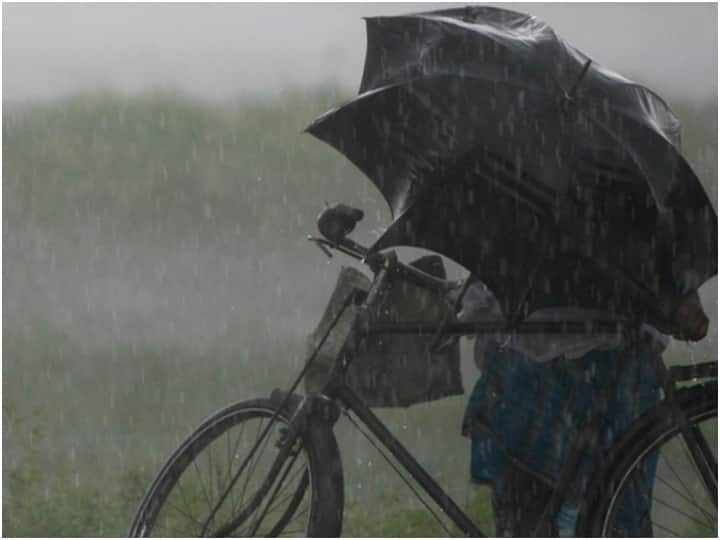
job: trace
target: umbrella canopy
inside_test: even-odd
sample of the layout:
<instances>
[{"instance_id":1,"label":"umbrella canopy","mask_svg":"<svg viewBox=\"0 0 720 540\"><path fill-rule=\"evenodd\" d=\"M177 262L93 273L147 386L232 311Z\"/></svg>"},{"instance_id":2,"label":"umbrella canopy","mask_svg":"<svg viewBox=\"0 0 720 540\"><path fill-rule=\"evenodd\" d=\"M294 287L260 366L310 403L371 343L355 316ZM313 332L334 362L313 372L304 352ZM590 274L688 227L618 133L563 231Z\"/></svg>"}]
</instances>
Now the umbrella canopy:
<instances>
[{"instance_id":1,"label":"umbrella canopy","mask_svg":"<svg viewBox=\"0 0 720 540\"><path fill-rule=\"evenodd\" d=\"M520 317L538 308L561 305L594 308L666 322L682 298L717 272L717 217L696 176L680 152L680 124L668 106L655 93L604 68L558 37L547 24L529 15L492 7L472 7L401 16L367 19L367 55L359 96L318 118L307 130L345 155L379 188L391 209L393 221L372 250L407 244L439 252L464 265L492 288L508 317Z\"/></svg>"}]
</instances>

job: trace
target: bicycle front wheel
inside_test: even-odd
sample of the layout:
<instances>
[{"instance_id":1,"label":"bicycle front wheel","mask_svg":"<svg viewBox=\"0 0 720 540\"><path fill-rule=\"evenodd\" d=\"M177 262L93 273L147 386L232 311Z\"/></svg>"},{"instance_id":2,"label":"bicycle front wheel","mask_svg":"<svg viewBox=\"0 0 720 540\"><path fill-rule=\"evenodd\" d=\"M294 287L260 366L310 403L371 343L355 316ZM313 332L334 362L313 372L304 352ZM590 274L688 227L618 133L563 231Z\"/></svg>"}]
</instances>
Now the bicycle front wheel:
<instances>
[{"instance_id":1,"label":"bicycle front wheel","mask_svg":"<svg viewBox=\"0 0 720 540\"><path fill-rule=\"evenodd\" d=\"M662 405L641 419L624 439L611 452L609 465L592 484L589 497L579 521L578 535L590 537L666 536L689 537L717 537L717 383L710 383L678 391L677 403L688 422L684 429L668 405Z\"/></svg>"},{"instance_id":2,"label":"bicycle front wheel","mask_svg":"<svg viewBox=\"0 0 720 540\"><path fill-rule=\"evenodd\" d=\"M203 423L172 455L149 489L136 514L129 536L195 537L206 536L262 537L293 536L310 537L314 536L331 537L340 535L343 506L343 479L337 444L329 424L311 419L305 431L285 453L276 445L299 400L295 395L288 410L279 411L266 437L261 437L277 410L277 403L267 399L239 403L217 413Z\"/></svg>"}]
</instances>

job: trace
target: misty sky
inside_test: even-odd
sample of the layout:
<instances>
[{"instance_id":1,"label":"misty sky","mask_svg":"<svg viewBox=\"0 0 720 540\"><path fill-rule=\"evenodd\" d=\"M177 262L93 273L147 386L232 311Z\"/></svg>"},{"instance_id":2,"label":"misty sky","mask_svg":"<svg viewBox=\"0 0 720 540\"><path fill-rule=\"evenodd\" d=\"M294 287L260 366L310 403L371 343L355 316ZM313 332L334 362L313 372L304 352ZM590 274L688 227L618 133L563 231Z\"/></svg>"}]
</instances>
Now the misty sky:
<instances>
[{"instance_id":1,"label":"misty sky","mask_svg":"<svg viewBox=\"0 0 720 540\"><path fill-rule=\"evenodd\" d=\"M132 92L151 88L169 88L213 98L226 98L249 93L258 94L292 86L311 87L328 81L356 90L360 79L365 51L364 16L431 10L439 4L176 4L172 5L50 4L3 4L3 97L19 99L63 95L86 89L101 88ZM713 4L532 4L504 4L512 9L529 12L549 22L562 36L599 62L630 77L645 82L661 93L707 98L717 95L717 6Z\"/></svg>"}]
</instances>

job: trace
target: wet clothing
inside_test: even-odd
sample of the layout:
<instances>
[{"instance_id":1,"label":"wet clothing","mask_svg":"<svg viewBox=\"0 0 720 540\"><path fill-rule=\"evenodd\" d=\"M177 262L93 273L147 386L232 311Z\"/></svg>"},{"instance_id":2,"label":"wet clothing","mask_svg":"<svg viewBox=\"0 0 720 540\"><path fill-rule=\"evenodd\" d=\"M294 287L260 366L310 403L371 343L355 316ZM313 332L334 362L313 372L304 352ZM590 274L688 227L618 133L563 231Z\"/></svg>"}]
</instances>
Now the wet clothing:
<instances>
[{"instance_id":1,"label":"wet clothing","mask_svg":"<svg viewBox=\"0 0 720 540\"><path fill-rule=\"evenodd\" d=\"M574 444L583 426L595 417L596 427L592 430L598 439L592 448L605 453L637 417L657 403L659 396L654 369L655 356L660 354L666 342L661 336L653 336L648 329L642 342L631 344L618 341L614 348L610 339L599 339L579 357L561 354L543 363L529 353L530 345L500 336L478 336L475 347L475 358L480 370L479 379L472 392L463 423L464 431L471 439L471 474L474 481L492 484L497 536L527 536L532 534L563 466L575 452ZM573 536L577 515L577 501L582 499L594 470L592 465L597 456L584 455L560 512L546 530L536 531L541 535ZM649 535L652 531L646 522L656 462L648 458L637 485L644 486L629 496L622 506L632 508L633 512L621 512L620 522L627 535ZM593 343L562 336L547 336L548 349L558 351L563 346L572 353Z\"/></svg>"},{"instance_id":2,"label":"wet clothing","mask_svg":"<svg viewBox=\"0 0 720 540\"><path fill-rule=\"evenodd\" d=\"M543 362L562 357L569 359L579 358L591 350L608 350L620 347L624 337L617 331L616 333L568 334L533 334L525 335L519 334L509 335L500 333L480 335L476 337L476 345L483 343L501 343L503 347L522 352L535 361ZM484 283L476 281L468 289L463 297L462 309L459 315L459 321L470 321L489 318L501 319L503 315L498 303L492 293ZM528 317L527 321L575 320L580 321L607 318L607 314L596 310L562 307L540 309ZM668 346L669 338L648 325L642 325L641 331L642 335L643 349L661 352Z\"/></svg>"}]
</instances>

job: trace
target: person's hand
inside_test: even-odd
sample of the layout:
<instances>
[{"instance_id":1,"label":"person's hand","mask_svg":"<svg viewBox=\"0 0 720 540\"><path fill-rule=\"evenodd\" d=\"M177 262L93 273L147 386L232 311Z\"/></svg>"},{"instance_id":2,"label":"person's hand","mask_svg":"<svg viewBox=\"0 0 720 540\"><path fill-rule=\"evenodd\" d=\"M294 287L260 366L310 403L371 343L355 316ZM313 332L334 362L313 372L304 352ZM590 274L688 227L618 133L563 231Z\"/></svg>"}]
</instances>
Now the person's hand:
<instances>
[{"instance_id":1,"label":"person's hand","mask_svg":"<svg viewBox=\"0 0 720 540\"><path fill-rule=\"evenodd\" d=\"M677 339L688 341L698 341L705 337L707 333L709 323L709 319L704 312L697 293L688 296L676 311L673 320L673 324L672 335Z\"/></svg>"}]
</instances>

